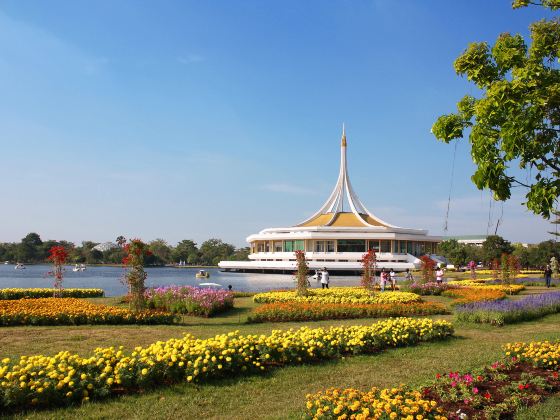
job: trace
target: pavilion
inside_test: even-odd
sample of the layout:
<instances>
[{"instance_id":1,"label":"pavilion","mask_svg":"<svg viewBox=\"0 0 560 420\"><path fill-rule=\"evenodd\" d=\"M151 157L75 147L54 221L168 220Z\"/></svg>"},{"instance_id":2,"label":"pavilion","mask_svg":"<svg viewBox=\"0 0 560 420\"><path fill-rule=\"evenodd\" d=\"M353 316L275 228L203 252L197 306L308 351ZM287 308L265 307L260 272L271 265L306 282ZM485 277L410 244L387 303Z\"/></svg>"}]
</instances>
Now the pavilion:
<instances>
[{"instance_id":1,"label":"pavilion","mask_svg":"<svg viewBox=\"0 0 560 420\"><path fill-rule=\"evenodd\" d=\"M248 261L221 261L218 266L225 271L286 273L295 271L295 250L304 250L310 270L326 267L331 272L354 274L360 272L362 255L369 249L376 251L377 268L391 268L397 271L419 268L420 264L419 256L426 254L431 255L436 254L441 237L429 236L427 230L397 227L386 222L369 212L357 196L350 182L347 166L347 140L343 126L339 177L333 191L322 207L312 216L295 226L283 228L268 228L246 238L251 250Z\"/></svg>"}]
</instances>

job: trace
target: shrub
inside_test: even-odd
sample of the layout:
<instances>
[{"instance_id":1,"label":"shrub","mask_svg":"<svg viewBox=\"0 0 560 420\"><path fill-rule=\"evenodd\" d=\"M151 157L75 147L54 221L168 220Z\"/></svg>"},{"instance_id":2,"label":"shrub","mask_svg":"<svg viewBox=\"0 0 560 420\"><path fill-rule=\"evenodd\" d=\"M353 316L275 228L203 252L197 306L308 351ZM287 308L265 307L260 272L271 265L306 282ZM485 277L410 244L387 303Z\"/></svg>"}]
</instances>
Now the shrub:
<instances>
[{"instance_id":1,"label":"shrub","mask_svg":"<svg viewBox=\"0 0 560 420\"><path fill-rule=\"evenodd\" d=\"M0 363L0 410L37 406L47 407L104 398L110 395L137 391L158 384L168 384L181 381L203 382L215 378L260 372L283 365L294 365L338 358L344 355L375 353L388 348L442 339L453 334L453 328L449 322L426 319L397 318L378 322L368 326L333 327L312 329L305 327L285 331L275 330L269 335L240 335L237 331L202 340L187 334L184 338L155 343L147 347L138 347L131 353L125 353L122 348L98 348L91 357L84 358L66 351L51 357L43 356L23 356L16 362L4 358Z\"/></svg>"},{"instance_id":2,"label":"shrub","mask_svg":"<svg viewBox=\"0 0 560 420\"><path fill-rule=\"evenodd\" d=\"M504 301L472 303L456 307L456 318L461 321L480 323L488 323L494 325L501 325L525 321L540 318L549 314L560 312L560 292L546 293L538 295L532 295L516 301L512 301L508 300Z\"/></svg>"},{"instance_id":3,"label":"shrub","mask_svg":"<svg viewBox=\"0 0 560 420\"><path fill-rule=\"evenodd\" d=\"M223 290L186 286L166 286L164 287L150 288L145 293L148 308L165 310L173 313L177 313L208 317L220 312L233 308L233 292Z\"/></svg>"},{"instance_id":4,"label":"shrub","mask_svg":"<svg viewBox=\"0 0 560 420\"><path fill-rule=\"evenodd\" d=\"M171 324L175 319L172 314L158 311L145 311L134 313L129 310L103 305L93 304L82 299L70 298L36 298L32 299L6 300L0 301L0 326L31 325L69 325L92 324Z\"/></svg>"},{"instance_id":5,"label":"shrub","mask_svg":"<svg viewBox=\"0 0 560 420\"><path fill-rule=\"evenodd\" d=\"M53 296L55 289L49 288L7 288L5 289L0 289L0 300L12 300L26 298L44 298ZM101 289L62 289L62 297L85 298L90 298L103 297L105 292Z\"/></svg>"},{"instance_id":6,"label":"shrub","mask_svg":"<svg viewBox=\"0 0 560 420\"><path fill-rule=\"evenodd\" d=\"M381 317L445 314L449 312L444 305L436 303L426 302L417 302L406 304L335 304L315 303L288 302L284 303L272 303L262 305L255 309L252 316L248 320L248 322L280 322L303 321L313 321L331 319L372 318Z\"/></svg>"}]
</instances>

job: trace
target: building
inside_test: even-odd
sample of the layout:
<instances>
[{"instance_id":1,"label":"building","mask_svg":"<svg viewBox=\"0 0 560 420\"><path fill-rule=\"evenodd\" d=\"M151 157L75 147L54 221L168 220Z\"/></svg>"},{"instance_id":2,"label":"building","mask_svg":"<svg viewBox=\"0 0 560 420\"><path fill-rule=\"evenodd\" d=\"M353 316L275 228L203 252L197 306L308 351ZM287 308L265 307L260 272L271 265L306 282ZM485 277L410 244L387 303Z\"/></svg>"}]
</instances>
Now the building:
<instances>
[{"instance_id":1,"label":"building","mask_svg":"<svg viewBox=\"0 0 560 420\"><path fill-rule=\"evenodd\" d=\"M488 236L489 235L464 235L462 236L449 236L443 237L443 240L457 240L458 243L477 246L478 247L482 247Z\"/></svg>"},{"instance_id":2,"label":"building","mask_svg":"<svg viewBox=\"0 0 560 420\"><path fill-rule=\"evenodd\" d=\"M428 236L427 230L404 228L392 225L380 219L367 210L354 191L350 182L347 167L347 142L344 127L341 142L340 170L337 182L331 194L323 206L314 214L306 220L292 227L265 229L246 238L251 250L248 261L221 261L218 266L226 271L292 273L296 268L295 250L304 250L310 269L319 269L325 267L330 271L353 274L360 272L362 255L369 249L375 250L378 268L391 268L397 271L418 268L420 264L419 256L426 254L435 254L441 237Z\"/></svg>"},{"instance_id":3,"label":"building","mask_svg":"<svg viewBox=\"0 0 560 420\"><path fill-rule=\"evenodd\" d=\"M112 249L118 248L120 247L116 244L112 242L104 242L93 247L92 250L96 250L101 252L105 252L108 251Z\"/></svg>"}]
</instances>

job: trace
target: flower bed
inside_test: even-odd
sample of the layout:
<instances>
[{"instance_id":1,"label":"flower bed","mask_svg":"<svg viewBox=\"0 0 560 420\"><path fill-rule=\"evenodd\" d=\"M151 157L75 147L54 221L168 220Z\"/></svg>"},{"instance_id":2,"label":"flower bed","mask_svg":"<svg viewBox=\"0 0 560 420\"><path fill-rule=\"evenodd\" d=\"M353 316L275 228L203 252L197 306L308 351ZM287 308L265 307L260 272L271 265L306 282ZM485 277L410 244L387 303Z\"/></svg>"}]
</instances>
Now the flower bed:
<instances>
[{"instance_id":1,"label":"flower bed","mask_svg":"<svg viewBox=\"0 0 560 420\"><path fill-rule=\"evenodd\" d=\"M455 299L452 305L457 305L469 303L473 302L488 301L493 301L503 299L506 297L505 292L499 290L483 288L460 288L458 289L453 289L442 292L442 296L450 297Z\"/></svg>"},{"instance_id":2,"label":"flower bed","mask_svg":"<svg viewBox=\"0 0 560 420\"><path fill-rule=\"evenodd\" d=\"M448 283L426 282L428 283L418 283L414 282L409 287L409 291L416 294L421 295L441 295L442 292L446 290L459 288L461 286L457 285Z\"/></svg>"},{"instance_id":3,"label":"flower bed","mask_svg":"<svg viewBox=\"0 0 560 420\"><path fill-rule=\"evenodd\" d=\"M233 293L229 291L187 286L166 286L147 289L145 294L149 308L165 310L173 313L177 313L208 317L220 312L232 309L234 297Z\"/></svg>"},{"instance_id":4,"label":"flower bed","mask_svg":"<svg viewBox=\"0 0 560 420\"><path fill-rule=\"evenodd\" d=\"M94 355L85 358L68 352L61 352L52 357L42 356L24 356L14 362L6 358L0 362L0 410L38 406L52 406L87 401L91 398L104 398L110 395L136 391L158 384L168 384L181 381L203 382L209 379L264 371L270 368L338 358L346 354L359 354L374 353L391 347L413 345L417 343L442 339L453 334L453 327L449 322L427 319L397 318L363 326L336 327L311 329L306 327L284 331L276 330L269 335L240 335L237 331L202 340L187 334L183 339L172 339L165 342L158 342L144 348L138 347L131 353L126 353L120 348L96 349Z\"/></svg>"},{"instance_id":5,"label":"flower bed","mask_svg":"<svg viewBox=\"0 0 560 420\"><path fill-rule=\"evenodd\" d=\"M146 311L135 313L129 310L103 305L95 304L76 298L37 298L35 299L25 299L0 301L0 326L33 325L69 325L92 324L171 324L174 320L174 314L158 311Z\"/></svg>"},{"instance_id":6,"label":"flower bed","mask_svg":"<svg viewBox=\"0 0 560 420\"><path fill-rule=\"evenodd\" d=\"M309 290L308 296L297 296L294 291L275 291L256 294L253 298L256 303L296 302L303 302L359 304L407 303L422 301L421 297L416 294L408 292L394 292L372 293L364 288L358 287L339 287L328 289L315 289Z\"/></svg>"},{"instance_id":7,"label":"flower bed","mask_svg":"<svg viewBox=\"0 0 560 420\"><path fill-rule=\"evenodd\" d=\"M415 390L403 386L391 389L373 389L367 392L351 389L332 389L312 395L307 395L306 418L317 419L321 418L330 419L346 415L342 418L383 419L410 418L438 419L472 419L477 418L494 419L511 418L519 408L537 403L560 391L559 369L560 359L560 342L511 343L504 346L505 356L503 360L495 363L488 367L469 372L450 372L436 375L436 379L425 387Z\"/></svg>"},{"instance_id":8,"label":"flower bed","mask_svg":"<svg viewBox=\"0 0 560 420\"><path fill-rule=\"evenodd\" d=\"M403 316L445 314L449 313L445 306L439 303L425 302L415 302L407 304L334 304L298 302L275 302L277 303L264 304L255 309L252 316L248 320L248 322L278 322L301 321L314 321L332 319L369 318L384 317Z\"/></svg>"},{"instance_id":9,"label":"flower bed","mask_svg":"<svg viewBox=\"0 0 560 420\"><path fill-rule=\"evenodd\" d=\"M6 288L4 289L0 289L0 300L12 300L26 298L43 298L52 297L56 289L50 288ZM62 297L81 298L88 298L103 297L105 292L101 289L62 289Z\"/></svg>"},{"instance_id":10,"label":"flower bed","mask_svg":"<svg viewBox=\"0 0 560 420\"><path fill-rule=\"evenodd\" d=\"M538 295L532 295L516 301L501 301L472 303L456 307L456 319L462 321L478 323L487 323L498 326L540 318L549 314L560 312L560 292L554 292L552 293L545 293Z\"/></svg>"},{"instance_id":11,"label":"flower bed","mask_svg":"<svg viewBox=\"0 0 560 420\"><path fill-rule=\"evenodd\" d=\"M453 281L449 281L448 284L457 286L481 288L489 290L495 290L502 291L508 294L515 295L525 289L525 286L521 284L503 284L499 283L495 284L489 284L489 281L494 283L494 280L477 280L473 281L469 280L463 280L459 281L455 280Z\"/></svg>"},{"instance_id":12,"label":"flower bed","mask_svg":"<svg viewBox=\"0 0 560 420\"><path fill-rule=\"evenodd\" d=\"M426 399L421 392L402 387L389 389L382 389L374 388L365 392L353 388L345 389L330 388L323 392L307 395L305 419L316 419L320 418L335 419L403 419L408 417L412 419L446 419L441 414L443 410L439 407L435 401Z\"/></svg>"}]
</instances>

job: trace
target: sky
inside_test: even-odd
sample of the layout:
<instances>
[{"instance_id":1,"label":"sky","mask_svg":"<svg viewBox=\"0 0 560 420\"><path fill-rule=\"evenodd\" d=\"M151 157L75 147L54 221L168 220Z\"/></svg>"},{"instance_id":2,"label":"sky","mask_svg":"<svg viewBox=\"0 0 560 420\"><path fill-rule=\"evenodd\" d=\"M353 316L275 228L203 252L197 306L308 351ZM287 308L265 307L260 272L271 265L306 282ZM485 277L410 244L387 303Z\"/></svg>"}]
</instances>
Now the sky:
<instances>
[{"instance_id":1,"label":"sky","mask_svg":"<svg viewBox=\"0 0 560 420\"><path fill-rule=\"evenodd\" d=\"M242 247L247 236L265 228L291 226L311 216L327 198L337 179L342 123L347 127L349 174L357 194L370 211L393 225L427 229L434 235L492 234L496 231L510 241L532 243L549 239L550 222L525 211L521 189L507 203L492 202L489 191L478 191L469 179L474 171L468 141L459 142L452 178L453 147L436 141L429 129L440 114L454 112L456 102L467 93L477 95L477 89L455 73L451 63L473 41L493 42L501 32L528 34L529 23L552 15L539 8L511 10L511 0L438 0L230 1L50 0L0 0L0 242L18 241L29 232L38 232L43 239L109 241L120 235L148 240L163 238L173 245L183 239L219 238ZM447 233L443 230L450 191L451 197Z\"/></svg>"}]
</instances>

